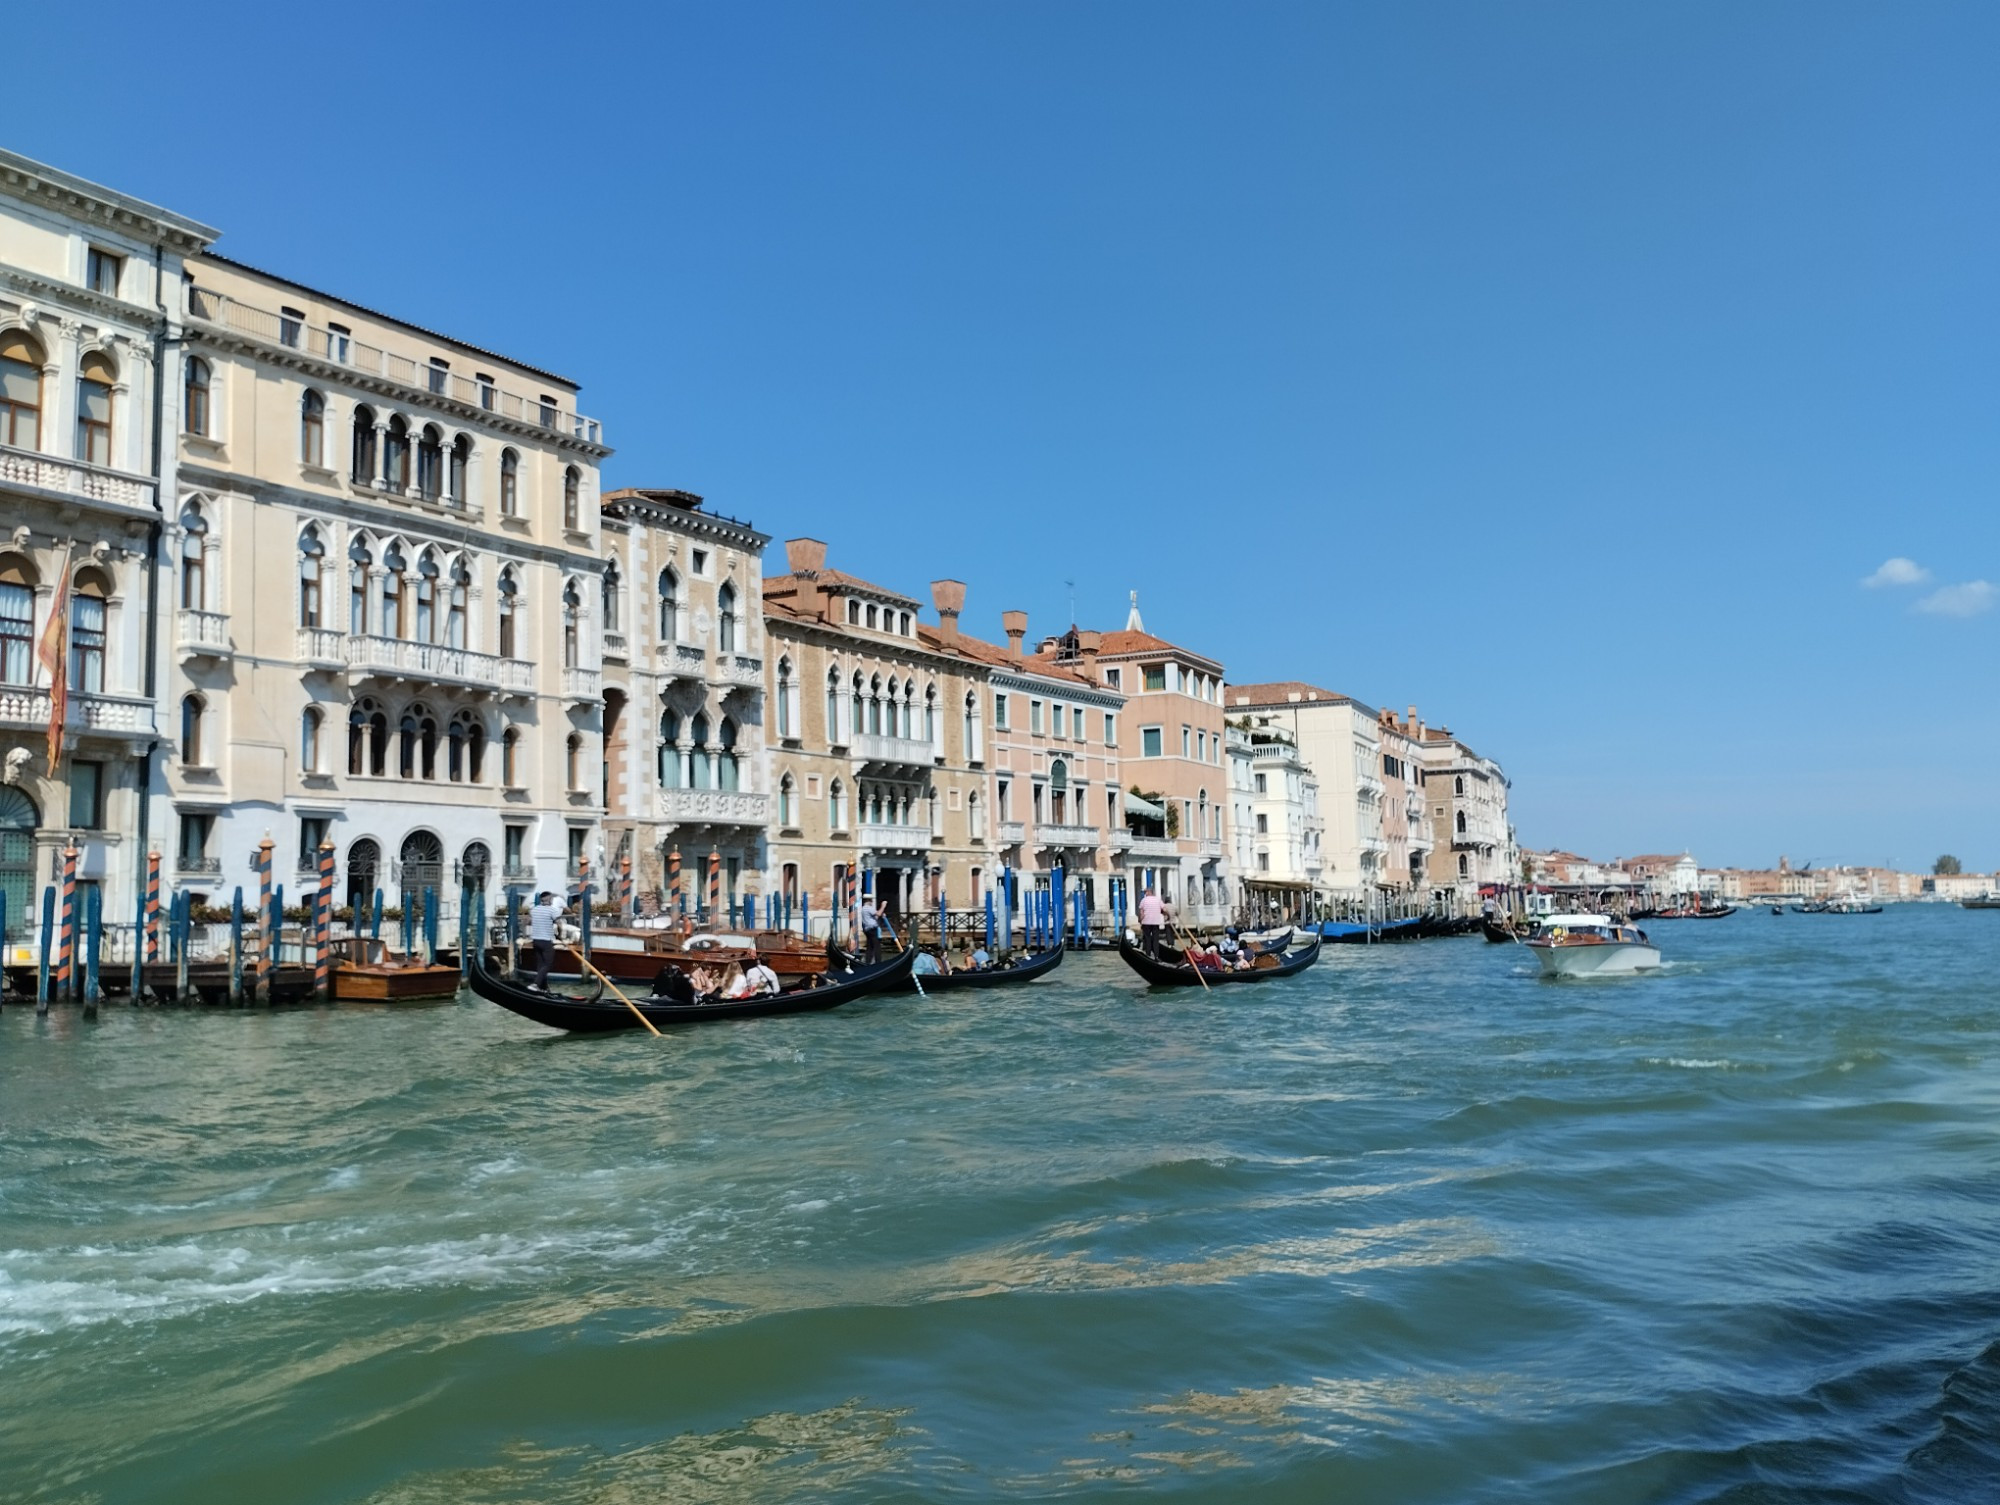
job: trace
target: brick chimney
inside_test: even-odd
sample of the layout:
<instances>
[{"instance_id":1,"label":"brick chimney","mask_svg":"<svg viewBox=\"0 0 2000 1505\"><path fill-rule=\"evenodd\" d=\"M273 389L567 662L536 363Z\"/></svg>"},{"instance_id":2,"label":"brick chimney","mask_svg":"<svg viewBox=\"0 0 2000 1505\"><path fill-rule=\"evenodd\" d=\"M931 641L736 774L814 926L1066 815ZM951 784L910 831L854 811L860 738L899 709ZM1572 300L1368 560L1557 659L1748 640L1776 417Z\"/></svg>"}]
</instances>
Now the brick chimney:
<instances>
[{"instance_id":1,"label":"brick chimney","mask_svg":"<svg viewBox=\"0 0 2000 1505\"><path fill-rule=\"evenodd\" d=\"M965 601L966 585L962 582L945 579L932 582L931 589L933 601L939 613L941 642L948 647L955 646L959 636L959 618Z\"/></svg>"},{"instance_id":2,"label":"brick chimney","mask_svg":"<svg viewBox=\"0 0 2000 1505\"><path fill-rule=\"evenodd\" d=\"M811 538L796 538L786 542L787 565L798 583L797 606L802 615L819 618L823 610L818 577L825 564L827 545L822 541Z\"/></svg>"},{"instance_id":3,"label":"brick chimney","mask_svg":"<svg viewBox=\"0 0 2000 1505\"><path fill-rule=\"evenodd\" d=\"M1028 617L1024 611L1013 610L1004 612L1002 618L1004 630L1009 642L1010 656L1015 659L1022 658L1022 645L1027 631Z\"/></svg>"},{"instance_id":4,"label":"brick chimney","mask_svg":"<svg viewBox=\"0 0 2000 1505\"><path fill-rule=\"evenodd\" d=\"M1087 672L1095 673L1096 663L1102 647L1102 632L1092 629L1080 629L1077 634L1079 655L1083 662Z\"/></svg>"}]
</instances>

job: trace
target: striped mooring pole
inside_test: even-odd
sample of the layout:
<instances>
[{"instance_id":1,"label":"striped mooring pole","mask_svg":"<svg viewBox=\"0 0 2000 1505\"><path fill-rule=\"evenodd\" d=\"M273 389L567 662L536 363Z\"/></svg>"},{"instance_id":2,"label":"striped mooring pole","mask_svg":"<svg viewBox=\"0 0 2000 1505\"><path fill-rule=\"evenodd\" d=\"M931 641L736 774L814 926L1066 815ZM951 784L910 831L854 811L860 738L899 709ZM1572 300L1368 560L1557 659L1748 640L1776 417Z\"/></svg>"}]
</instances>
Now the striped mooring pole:
<instances>
[{"instance_id":1,"label":"striped mooring pole","mask_svg":"<svg viewBox=\"0 0 2000 1505\"><path fill-rule=\"evenodd\" d=\"M323 841L317 853L319 886L315 914L315 961L314 984L316 997L323 1004L330 1001L332 993L331 931L335 869L335 850L331 841Z\"/></svg>"},{"instance_id":2,"label":"striped mooring pole","mask_svg":"<svg viewBox=\"0 0 2000 1505\"><path fill-rule=\"evenodd\" d=\"M712 848L708 861L708 906L709 924L720 923L721 911L721 860L719 852Z\"/></svg>"},{"instance_id":3,"label":"striped mooring pole","mask_svg":"<svg viewBox=\"0 0 2000 1505\"><path fill-rule=\"evenodd\" d=\"M272 948L274 938L271 929L271 917L273 841L267 832L258 847L255 863L259 887L259 896L256 914L257 957L255 971L254 1002L261 1006L270 1004Z\"/></svg>"},{"instance_id":4,"label":"striped mooring pole","mask_svg":"<svg viewBox=\"0 0 2000 1505\"><path fill-rule=\"evenodd\" d=\"M160 897L160 854L156 851L148 853L145 903L146 925L145 960L150 963L159 961L159 935L161 914Z\"/></svg>"},{"instance_id":5,"label":"striped mooring pole","mask_svg":"<svg viewBox=\"0 0 2000 1505\"><path fill-rule=\"evenodd\" d=\"M677 846L670 849L668 856L669 902L670 914L677 924L684 916L681 865L681 857Z\"/></svg>"},{"instance_id":6,"label":"striped mooring pole","mask_svg":"<svg viewBox=\"0 0 2000 1505\"><path fill-rule=\"evenodd\" d=\"M77 850L72 843L63 848L61 859L61 906L57 969L56 996L66 998L72 993L75 982L77 927L76 886Z\"/></svg>"}]
</instances>

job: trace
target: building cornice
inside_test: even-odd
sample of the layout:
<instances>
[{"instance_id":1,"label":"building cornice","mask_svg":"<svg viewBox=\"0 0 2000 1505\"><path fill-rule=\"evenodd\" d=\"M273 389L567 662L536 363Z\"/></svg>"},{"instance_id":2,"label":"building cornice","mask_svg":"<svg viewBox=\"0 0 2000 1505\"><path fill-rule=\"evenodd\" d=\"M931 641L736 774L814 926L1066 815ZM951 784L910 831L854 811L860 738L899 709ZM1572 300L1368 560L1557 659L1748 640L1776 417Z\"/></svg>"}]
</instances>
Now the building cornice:
<instances>
[{"instance_id":1,"label":"building cornice","mask_svg":"<svg viewBox=\"0 0 2000 1505\"><path fill-rule=\"evenodd\" d=\"M1107 687L1046 677L1029 670L989 666L990 679L995 689L1036 693L1108 710L1120 710L1128 703L1123 695Z\"/></svg>"},{"instance_id":2,"label":"building cornice","mask_svg":"<svg viewBox=\"0 0 2000 1505\"><path fill-rule=\"evenodd\" d=\"M68 218L102 226L139 241L167 246L184 255L198 252L220 235L221 230L4 149L0 149L0 189L23 201Z\"/></svg>"},{"instance_id":3,"label":"building cornice","mask_svg":"<svg viewBox=\"0 0 2000 1505\"><path fill-rule=\"evenodd\" d=\"M625 497L603 503L602 511L607 518L615 518L632 526L643 526L715 539L742 550L761 554L771 539L747 523L693 509L685 509L639 501Z\"/></svg>"},{"instance_id":4,"label":"building cornice","mask_svg":"<svg viewBox=\"0 0 2000 1505\"><path fill-rule=\"evenodd\" d=\"M837 626L795 615L767 610L764 614L766 632L787 632L845 654L869 654L881 658L901 658L938 666L945 672L956 669L971 678L987 683L992 667L975 659L927 648L913 639L888 639L850 635Z\"/></svg>"}]
</instances>

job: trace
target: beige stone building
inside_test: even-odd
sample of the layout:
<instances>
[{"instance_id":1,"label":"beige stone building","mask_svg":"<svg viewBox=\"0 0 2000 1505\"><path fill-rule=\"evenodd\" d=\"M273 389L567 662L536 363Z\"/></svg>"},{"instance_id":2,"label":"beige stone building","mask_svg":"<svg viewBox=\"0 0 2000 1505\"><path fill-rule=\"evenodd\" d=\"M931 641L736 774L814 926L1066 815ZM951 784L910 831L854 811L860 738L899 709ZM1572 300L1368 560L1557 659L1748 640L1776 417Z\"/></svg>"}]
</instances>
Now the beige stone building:
<instances>
[{"instance_id":1,"label":"beige stone building","mask_svg":"<svg viewBox=\"0 0 2000 1505\"><path fill-rule=\"evenodd\" d=\"M762 554L769 539L748 524L705 510L702 498L684 491L627 489L606 494L603 507L604 784L608 806L605 847L608 875L630 870L640 907L670 902L669 858L679 856L681 912L706 917L711 884L727 912L739 915L741 900L766 894L767 830L775 811L769 776Z\"/></svg>"},{"instance_id":2,"label":"beige stone building","mask_svg":"<svg viewBox=\"0 0 2000 1505\"><path fill-rule=\"evenodd\" d=\"M1383 792L1381 798L1382 832L1385 849L1381 881L1384 886L1399 892L1422 892L1428 888L1429 859L1434 845L1434 830L1424 794L1416 709L1411 707L1402 721L1388 708L1378 712Z\"/></svg>"},{"instance_id":3,"label":"beige stone building","mask_svg":"<svg viewBox=\"0 0 2000 1505\"><path fill-rule=\"evenodd\" d=\"M945 580L932 587L941 623L925 626L917 599L826 567L826 545L815 539L793 539L786 545L790 572L764 579L766 690L771 709L769 766L774 805L768 880L796 912L808 901L818 931L843 880L858 875L880 894L899 929L913 909L934 910L941 893L955 909L981 906L993 871L987 791L988 669L956 644L964 586Z\"/></svg>"},{"instance_id":4,"label":"beige stone building","mask_svg":"<svg viewBox=\"0 0 2000 1505\"><path fill-rule=\"evenodd\" d=\"M1373 903L1382 889L1395 887L1387 865L1388 846L1384 834L1381 724L1375 709L1345 695L1296 680L1229 686L1226 697L1230 718L1249 729L1278 729L1289 735L1318 780L1320 805L1325 824L1323 883L1336 897L1349 902Z\"/></svg>"},{"instance_id":5,"label":"beige stone building","mask_svg":"<svg viewBox=\"0 0 2000 1505\"><path fill-rule=\"evenodd\" d=\"M185 347L174 364L180 479L167 529L167 797L177 877L224 891L245 878L250 854L268 831L282 878L302 885L322 840L335 844L343 896L438 887L449 906L461 879L554 889L598 853L603 771L598 466L608 452L595 422L578 413L576 384L546 371L211 254L190 261Z\"/></svg>"},{"instance_id":6,"label":"beige stone building","mask_svg":"<svg viewBox=\"0 0 2000 1505\"><path fill-rule=\"evenodd\" d=\"M1428 876L1434 894L1455 904L1461 913L1477 911L1481 889L1519 882L1519 857L1508 813L1508 780L1498 763L1475 752L1444 728L1419 727L1418 741L1424 794L1436 835Z\"/></svg>"},{"instance_id":7,"label":"beige stone building","mask_svg":"<svg viewBox=\"0 0 2000 1505\"><path fill-rule=\"evenodd\" d=\"M22 157L0 150L0 874L9 940L24 941L42 888L58 876L61 849L75 844L83 887L98 887L107 926L132 925L149 847L160 838L148 797L161 754L154 624L156 596L166 588L153 567L162 538L162 497L173 495L174 451L158 442L163 402L159 373L175 366L183 264L217 232L192 220ZM68 574L68 627L61 662L67 703L57 724L57 766L48 757L56 687L40 650Z\"/></svg>"}]
</instances>

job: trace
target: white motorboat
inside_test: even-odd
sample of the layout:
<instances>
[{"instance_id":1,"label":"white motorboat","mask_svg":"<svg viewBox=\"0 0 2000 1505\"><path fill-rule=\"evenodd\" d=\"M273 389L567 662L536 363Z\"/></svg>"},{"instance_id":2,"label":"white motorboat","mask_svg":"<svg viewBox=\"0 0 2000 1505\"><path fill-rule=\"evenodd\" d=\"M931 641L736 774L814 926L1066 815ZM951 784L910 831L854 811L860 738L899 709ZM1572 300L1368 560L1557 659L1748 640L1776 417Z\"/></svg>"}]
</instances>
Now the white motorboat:
<instances>
[{"instance_id":1,"label":"white motorboat","mask_svg":"<svg viewBox=\"0 0 2000 1505\"><path fill-rule=\"evenodd\" d=\"M1628 922L1603 914L1565 914L1548 916L1536 934L1523 943L1534 952L1545 975L1574 978L1630 975L1661 967L1661 953L1644 932Z\"/></svg>"}]
</instances>

